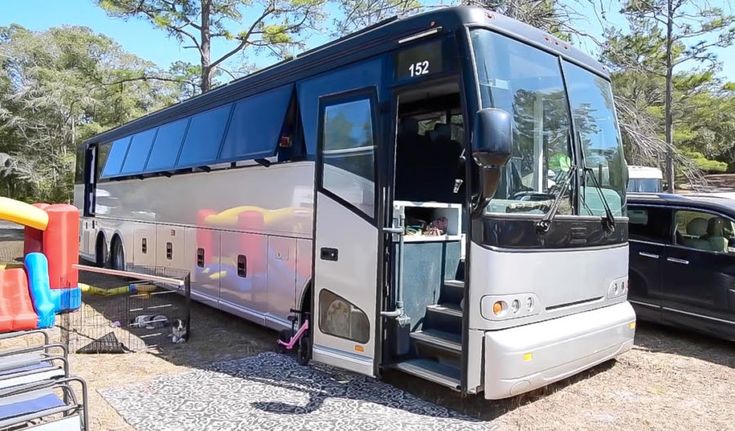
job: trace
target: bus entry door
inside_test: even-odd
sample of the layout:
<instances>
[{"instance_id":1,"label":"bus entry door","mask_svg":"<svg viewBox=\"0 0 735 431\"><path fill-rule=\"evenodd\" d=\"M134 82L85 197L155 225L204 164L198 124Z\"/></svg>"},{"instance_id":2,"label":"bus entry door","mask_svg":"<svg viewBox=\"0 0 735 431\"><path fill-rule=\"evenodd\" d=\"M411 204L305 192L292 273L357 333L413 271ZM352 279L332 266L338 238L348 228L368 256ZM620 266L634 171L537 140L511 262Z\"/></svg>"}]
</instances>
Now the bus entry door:
<instances>
[{"instance_id":1,"label":"bus entry door","mask_svg":"<svg viewBox=\"0 0 735 431\"><path fill-rule=\"evenodd\" d=\"M313 337L312 360L371 376L375 376L376 338L378 291L378 252L380 231L378 226L376 177L377 147L375 89L369 89L320 98L318 143L314 249L314 305L312 333Z\"/></svg>"}]
</instances>

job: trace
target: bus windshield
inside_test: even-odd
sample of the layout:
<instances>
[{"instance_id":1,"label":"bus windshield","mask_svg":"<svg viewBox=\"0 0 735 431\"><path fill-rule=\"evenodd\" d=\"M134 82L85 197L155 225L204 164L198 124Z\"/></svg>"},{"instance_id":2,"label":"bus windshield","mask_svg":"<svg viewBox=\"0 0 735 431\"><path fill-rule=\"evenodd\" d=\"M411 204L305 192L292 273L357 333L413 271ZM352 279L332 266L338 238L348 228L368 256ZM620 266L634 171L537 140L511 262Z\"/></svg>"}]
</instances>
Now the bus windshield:
<instances>
[{"instance_id":1,"label":"bus windshield","mask_svg":"<svg viewBox=\"0 0 735 431\"><path fill-rule=\"evenodd\" d=\"M572 141L583 147L583 155L588 177L593 171L597 177L583 179L579 195L579 213L585 215L604 215L603 195L614 215L621 215L624 199L625 169L609 83L593 74L554 55L488 30L479 29L472 32L472 43L476 61L482 107L503 109L513 115L513 149L495 196L486 209L487 213L528 213L543 214L548 211L572 165ZM572 199L575 194L572 187L561 199L557 214L573 214ZM594 186L596 178L601 186L601 192Z\"/></svg>"}]
</instances>

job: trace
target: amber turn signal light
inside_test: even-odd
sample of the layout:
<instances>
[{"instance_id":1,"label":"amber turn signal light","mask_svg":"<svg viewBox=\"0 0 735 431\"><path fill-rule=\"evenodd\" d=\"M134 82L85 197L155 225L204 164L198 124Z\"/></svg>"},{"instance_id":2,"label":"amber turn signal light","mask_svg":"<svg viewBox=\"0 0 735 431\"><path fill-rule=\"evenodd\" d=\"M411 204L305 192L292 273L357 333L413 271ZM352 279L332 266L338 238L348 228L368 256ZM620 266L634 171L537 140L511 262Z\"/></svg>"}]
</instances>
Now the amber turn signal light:
<instances>
[{"instance_id":1,"label":"amber turn signal light","mask_svg":"<svg viewBox=\"0 0 735 431\"><path fill-rule=\"evenodd\" d=\"M504 308L504 304L502 301L498 301L494 303L492 309L494 314L497 315L501 314L503 311L505 307Z\"/></svg>"}]
</instances>

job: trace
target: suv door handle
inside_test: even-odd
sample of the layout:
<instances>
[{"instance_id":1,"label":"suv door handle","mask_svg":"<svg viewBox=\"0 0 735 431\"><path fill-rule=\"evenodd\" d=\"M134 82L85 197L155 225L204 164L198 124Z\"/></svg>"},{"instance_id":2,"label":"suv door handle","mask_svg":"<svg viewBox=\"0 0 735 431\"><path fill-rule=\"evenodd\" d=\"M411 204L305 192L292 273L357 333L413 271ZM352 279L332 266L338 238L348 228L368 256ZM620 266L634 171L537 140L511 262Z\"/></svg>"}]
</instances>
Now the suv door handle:
<instances>
[{"instance_id":1,"label":"suv door handle","mask_svg":"<svg viewBox=\"0 0 735 431\"><path fill-rule=\"evenodd\" d=\"M656 259L659 259L660 256L656 254L644 252L639 252L639 255L645 257Z\"/></svg>"},{"instance_id":2,"label":"suv door handle","mask_svg":"<svg viewBox=\"0 0 735 431\"><path fill-rule=\"evenodd\" d=\"M687 265L689 264L689 261L687 260L670 257L666 259L668 260L667 261L680 264Z\"/></svg>"}]
</instances>

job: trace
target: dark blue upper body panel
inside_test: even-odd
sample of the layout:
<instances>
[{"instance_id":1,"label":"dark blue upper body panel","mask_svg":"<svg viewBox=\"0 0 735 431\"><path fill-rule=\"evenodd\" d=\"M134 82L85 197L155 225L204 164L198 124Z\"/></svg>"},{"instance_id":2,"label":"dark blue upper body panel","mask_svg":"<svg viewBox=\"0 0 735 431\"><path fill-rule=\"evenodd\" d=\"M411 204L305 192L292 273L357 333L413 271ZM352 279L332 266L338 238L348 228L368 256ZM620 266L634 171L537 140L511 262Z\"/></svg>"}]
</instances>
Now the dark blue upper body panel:
<instances>
[{"instance_id":1,"label":"dark blue upper body panel","mask_svg":"<svg viewBox=\"0 0 735 431\"><path fill-rule=\"evenodd\" d=\"M532 27L502 15L479 8L463 7L441 9L401 19L390 19L307 52L294 59L280 63L224 85L209 92L156 112L91 138L86 143L108 142L219 106L281 86L293 83L362 60L377 56L396 49L400 46L399 41L430 29L440 27L440 34L452 33L466 27L484 27L504 34L561 56L606 77L607 73L600 63L565 42Z\"/></svg>"}]
</instances>

